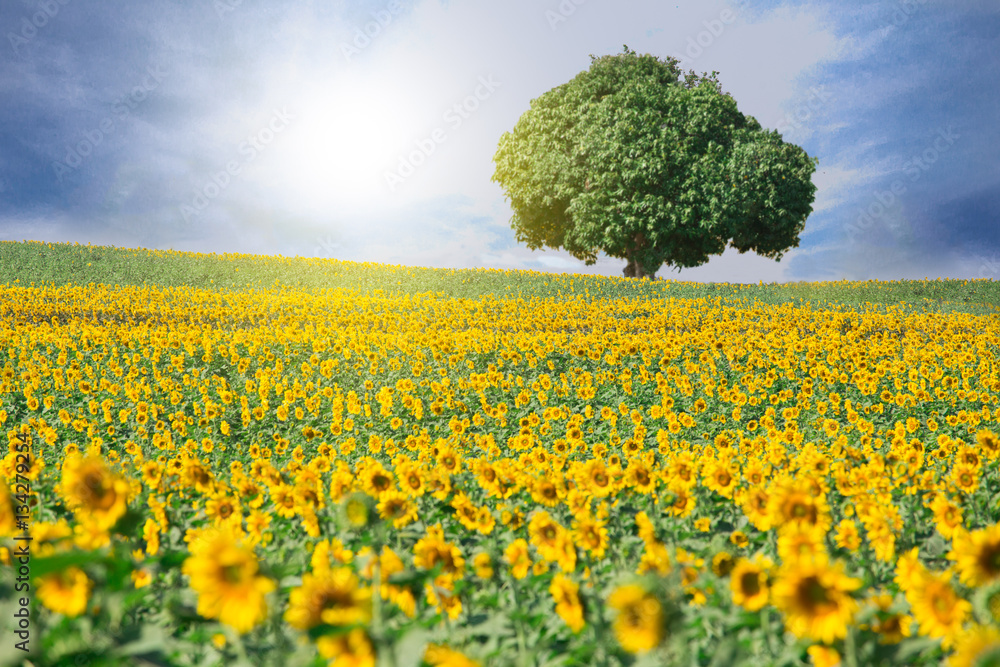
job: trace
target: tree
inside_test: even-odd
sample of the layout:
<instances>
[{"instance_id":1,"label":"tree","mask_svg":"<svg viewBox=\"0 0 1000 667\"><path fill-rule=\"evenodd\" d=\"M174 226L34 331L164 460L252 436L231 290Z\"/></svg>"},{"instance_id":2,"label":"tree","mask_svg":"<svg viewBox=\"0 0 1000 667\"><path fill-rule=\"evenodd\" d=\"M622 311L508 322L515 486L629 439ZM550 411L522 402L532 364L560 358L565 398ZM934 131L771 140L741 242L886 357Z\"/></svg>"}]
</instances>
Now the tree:
<instances>
[{"instance_id":1,"label":"tree","mask_svg":"<svg viewBox=\"0 0 1000 667\"><path fill-rule=\"evenodd\" d=\"M599 251L627 260L625 276L650 277L665 263L679 268L698 266L728 247L780 260L785 251L797 245L817 189L810 180L818 161L797 146L783 142L778 132L764 130L755 118L739 113L735 100L722 90L715 71L708 75L682 74L675 59L636 54L625 46L623 54L591 58L591 68L534 100L512 129L500 137L492 180L502 187L514 213L510 221L518 240L533 250L543 247L561 248L592 266Z\"/></svg>"}]
</instances>

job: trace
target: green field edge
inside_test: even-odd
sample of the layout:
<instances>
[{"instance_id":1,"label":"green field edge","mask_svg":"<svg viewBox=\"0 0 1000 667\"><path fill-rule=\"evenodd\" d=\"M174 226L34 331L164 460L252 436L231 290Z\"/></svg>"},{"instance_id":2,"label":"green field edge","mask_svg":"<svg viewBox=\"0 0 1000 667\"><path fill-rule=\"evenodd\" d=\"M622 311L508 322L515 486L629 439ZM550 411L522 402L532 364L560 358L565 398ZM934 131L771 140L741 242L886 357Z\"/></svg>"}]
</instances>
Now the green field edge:
<instances>
[{"instance_id":1,"label":"green field edge","mask_svg":"<svg viewBox=\"0 0 1000 667\"><path fill-rule=\"evenodd\" d=\"M0 286L81 285L185 287L219 291L298 289L306 290L341 289L388 297L429 293L440 298L555 299L613 300L618 299L717 299L749 305L808 305L815 308L884 311L890 306L905 312L962 313L992 316L1000 312L1000 281L989 279L878 280L742 284L659 280L653 281L595 275L495 269L438 269L332 259L228 253L222 254L32 241L0 241Z\"/></svg>"}]
</instances>

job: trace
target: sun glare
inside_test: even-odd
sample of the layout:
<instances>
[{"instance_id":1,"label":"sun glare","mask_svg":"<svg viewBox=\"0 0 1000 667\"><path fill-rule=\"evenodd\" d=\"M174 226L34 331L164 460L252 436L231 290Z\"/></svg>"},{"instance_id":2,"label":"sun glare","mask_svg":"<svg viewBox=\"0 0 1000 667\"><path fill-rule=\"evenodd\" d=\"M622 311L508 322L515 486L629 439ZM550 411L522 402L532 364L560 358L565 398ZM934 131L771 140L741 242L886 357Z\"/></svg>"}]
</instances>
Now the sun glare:
<instances>
[{"instance_id":1,"label":"sun glare","mask_svg":"<svg viewBox=\"0 0 1000 667\"><path fill-rule=\"evenodd\" d=\"M372 205L384 202L391 193L385 182L384 171L391 169L401 145L417 131L407 116L405 104L396 94L384 91L355 77L332 84L329 88L304 97L296 108L298 117L294 134L277 157L277 181L293 203L310 208L326 209L330 207L371 209Z\"/></svg>"}]
</instances>

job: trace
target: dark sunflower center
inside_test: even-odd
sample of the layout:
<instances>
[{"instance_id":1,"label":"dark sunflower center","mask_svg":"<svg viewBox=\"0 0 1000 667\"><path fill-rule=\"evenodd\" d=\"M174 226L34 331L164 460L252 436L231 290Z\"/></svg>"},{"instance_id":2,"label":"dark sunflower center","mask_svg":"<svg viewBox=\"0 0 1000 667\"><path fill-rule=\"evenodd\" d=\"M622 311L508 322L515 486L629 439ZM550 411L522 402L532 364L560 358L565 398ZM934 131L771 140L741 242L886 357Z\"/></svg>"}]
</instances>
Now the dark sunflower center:
<instances>
[{"instance_id":1,"label":"dark sunflower center","mask_svg":"<svg viewBox=\"0 0 1000 667\"><path fill-rule=\"evenodd\" d=\"M752 597L760 593L761 589L759 573L753 572L746 572L740 578L740 588L744 595L748 597Z\"/></svg>"},{"instance_id":2,"label":"dark sunflower center","mask_svg":"<svg viewBox=\"0 0 1000 667\"><path fill-rule=\"evenodd\" d=\"M805 577L798 587L798 600L801 606L810 613L814 613L823 607L829 605L831 601L828 590L816 576Z\"/></svg>"},{"instance_id":3,"label":"dark sunflower center","mask_svg":"<svg viewBox=\"0 0 1000 667\"><path fill-rule=\"evenodd\" d=\"M1000 573L1000 541L984 548L980 554L979 563L982 570L992 578L997 577Z\"/></svg>"},{"instance_id":4,"label":"dark sunflower center","mask_svg":"<svg viewBox=\"0 0 1000 667\"><path fill-rule=\"evenodd\" d=\"M229 565L227 566L223 566L222 571L223 579L228 583L234 584L242 581L241 567L238 565Z\"/></svg>"}]
</instances>

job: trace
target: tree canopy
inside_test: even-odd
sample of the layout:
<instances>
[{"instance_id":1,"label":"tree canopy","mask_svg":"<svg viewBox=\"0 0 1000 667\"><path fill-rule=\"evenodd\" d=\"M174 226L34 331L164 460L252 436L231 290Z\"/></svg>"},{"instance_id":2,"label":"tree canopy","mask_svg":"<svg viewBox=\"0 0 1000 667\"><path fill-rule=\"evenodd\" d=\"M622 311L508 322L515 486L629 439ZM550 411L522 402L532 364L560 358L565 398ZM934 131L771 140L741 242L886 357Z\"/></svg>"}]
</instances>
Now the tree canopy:
<instances>
[{"instance_id":1,"label":"tree canopy","mask_svg":"<svg viewBox=\"0 0 1000 667\"><path fill-rule=\"evenodd\" d=\"M683 76L676 59L637 54L626 46L623 54L591 58L591 68L533 100L510 132L502 134L494 160L496 168L492 180L502 186L513 210L511 221L517 240L532 249L561 247L590 266L600 252L627 260L625 276L650 277L664 264L679 268L699 266L728 247L777 259L798 243L817 190L810 179L818 162L798 146L783 142L777 130L765 131L754 117L741 114L734 99L722 90L715 73L698 76L692 70Z\"/></svg>"}]
</instances>

